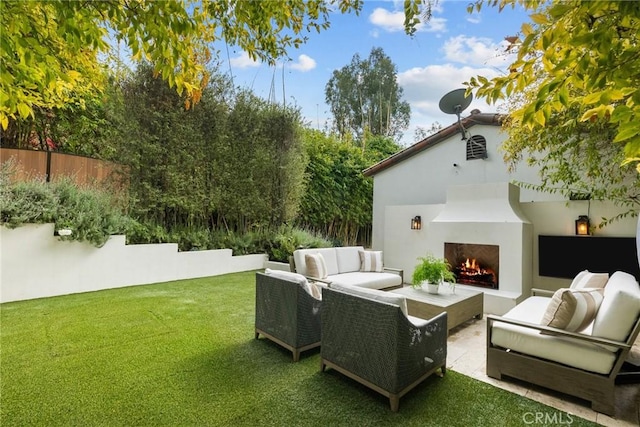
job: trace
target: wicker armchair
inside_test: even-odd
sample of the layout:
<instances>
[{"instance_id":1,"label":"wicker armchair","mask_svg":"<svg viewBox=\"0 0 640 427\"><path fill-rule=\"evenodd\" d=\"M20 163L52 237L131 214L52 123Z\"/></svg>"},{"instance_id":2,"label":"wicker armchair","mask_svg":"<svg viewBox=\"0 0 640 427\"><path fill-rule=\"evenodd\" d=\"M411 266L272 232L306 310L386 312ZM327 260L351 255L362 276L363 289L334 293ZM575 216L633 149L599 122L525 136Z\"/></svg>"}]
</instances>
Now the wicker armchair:
<instances>
[{"instance_id":1,"label":"wicker armchair","mask_svg":"<svg viewBox=\"0 0 640 427\"><path fill-rule=\"evenodd\" d=\"M256 340L261 335L293 352L293 361L297 363L301 352L316 347L320 345L321 301L314 298L306 292L301 284L282 278L272 276L260 272L256 274L255 332Z\"/></svg>"},{"instance_id":2,"label":"wicker armchair","mask_svg":"<svg viewBox=\"0 0 640 427\"><path fill-rule=\"evenodd\" d=\"M389 398L392 412L399 409L399 399L422 381L439 369L443 375L446 369L447 337L447 314L443 313L429 320L415 319L413 323L402 312L401 307L386 302L376 301L329 288L324 288L323 293L321 364L322 372L328 366Z\"/></svg>"}]
</instances>

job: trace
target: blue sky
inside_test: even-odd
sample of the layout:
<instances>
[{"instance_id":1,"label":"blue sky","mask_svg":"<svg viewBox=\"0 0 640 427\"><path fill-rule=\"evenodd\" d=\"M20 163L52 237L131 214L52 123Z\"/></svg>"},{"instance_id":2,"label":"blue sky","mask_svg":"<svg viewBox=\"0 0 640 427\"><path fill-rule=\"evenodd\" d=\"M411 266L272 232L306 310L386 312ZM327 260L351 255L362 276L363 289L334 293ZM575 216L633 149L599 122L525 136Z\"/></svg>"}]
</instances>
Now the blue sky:
<instances>
[{"instance_id":1,"label":"blue sky","mask_svg":"<svg viewBox=\"0 0 640 427\"><path fill-rule=\"evenodd\" d=\"M508 8L499 13L497 8L486 7L479 13L470 14L465 10L470 1L440 0L429 23L421 26L413 38L405 34L402 27L404 16L401 1L365 1L361 15L333 13L330 17L331 27L320 33L311 33L307 44L289 51L290 61L282 61L275 67L251 61L243 51L232 47L221 49L221 71L233 74L234 85L250 88L260 97L298 106L310 126L322 129L331 115L325 102L324 89L333 71L349 64L356 53L363 59L367 58L374 47L381 47L397 67L399 84L404 90L403 99L411 105L411 122L400 143L406 145L413 144L416 127L429 128L436 121L445 127L455 122L455 116L443 114L438 107L439 99L449 91L462 87L463 82L476 75L491 77L504 73L508 60L504 53L505 37L516 35L522 23L529 21L527 14L521 9ZM497 112L499 108L475 99L463 116L475 108L485 112Z\"/></svg>"}]
</instances>

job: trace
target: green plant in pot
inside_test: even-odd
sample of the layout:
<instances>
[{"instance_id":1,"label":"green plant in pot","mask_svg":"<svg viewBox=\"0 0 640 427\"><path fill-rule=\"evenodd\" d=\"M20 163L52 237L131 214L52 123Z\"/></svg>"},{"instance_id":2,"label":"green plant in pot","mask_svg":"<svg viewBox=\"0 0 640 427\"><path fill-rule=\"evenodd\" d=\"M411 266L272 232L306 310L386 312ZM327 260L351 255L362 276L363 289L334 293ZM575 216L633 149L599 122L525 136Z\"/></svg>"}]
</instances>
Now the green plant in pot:
<instances>
[{"instance_id":1,"label":"green plant in pot","mask_svg":"<svg viewBox=\"0 0 640 427\"><path fill-rule=\"evenodd\" d=\"M415 267L412 278L412 286L417 288L422 286L425 282L427 285L427 289L429 293L438 293L440 282L446 281L455 283L456 279L450 268L448 261L442 258L438 258L428 254L427 256L418 258L419 262Z\"/></svg>"}]
</instances>

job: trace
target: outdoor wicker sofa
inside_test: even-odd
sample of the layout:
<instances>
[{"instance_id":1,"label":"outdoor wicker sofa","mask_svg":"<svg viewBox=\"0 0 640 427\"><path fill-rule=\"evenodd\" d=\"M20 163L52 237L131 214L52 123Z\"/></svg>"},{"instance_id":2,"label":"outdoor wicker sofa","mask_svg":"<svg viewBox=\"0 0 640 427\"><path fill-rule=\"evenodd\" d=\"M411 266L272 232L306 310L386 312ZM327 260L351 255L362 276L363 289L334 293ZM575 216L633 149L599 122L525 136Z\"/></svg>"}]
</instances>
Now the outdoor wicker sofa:
<instances>
[{"instance_id":1,"label":"outdoor wicker sofa","mask_svg":"<svg viewBox=\"0 0 640 427\"><path fill-rule=\"evenodd\" d=\"M362 246L349 246L347 247L313 248L309 249L299 249L293 252L290 263L291 270L301 274L313 280L319 280L329 283L377 289L390 289L402 286L404 279L402 269L392 268L379 264L377 268L363 264L362 255L369 253L378 253L382 262L382 251L368 251ZM306 259L306 255L317 255L321 255L326 266L326 276L316 276L310 273Z\"/></svg>"},{"instance_id":2,"label":"outdoor wicker sofa","mask_svg":"<svg viewBox=\"0 0 640 427\"><path fill-rule=\"evenodd\" d=\"M306 284L301 281L297 281L294 273L287 273L267 274L257 271L256 276L255 325L255 336L256 340L261 335L289 350L293 353L293 361L298 362L301 352L320 346L321 336L321 313L322 301L311 295Z\"/></svg>"},{"instance_id":3,"label":"outdoor wicker sofa","mask_svg":"<svg viewBox=\"0 0 640 427\"><path fill-rule=\"evenodd\" d=\"M440 368L442 376L446 369L447 339L447 314L443 313L429 320L419 319L406 315L406 300L402 296L381 291L355 287L333 285L323 289L321 364L321 372L329 367L389 398L392 412L398 411L400 398Z\"/></svg>"},{"instance_id":4,"label":"outdoor wicker sofa","mask_svg":"<svg viewBox=\"0 0 640 427\"><path fill-rule=\"evenodd\" d=\"M563 329L540 325L552 298L533 295L502 316L487 315L487 350L486 371L488 376L498 379L506 376L518 379L590 401L593 410L612 416L615 411L614 399L616 379L620 378L621 369L640 331L640 289L633 275L616 271L605 284L602 301L591 325L581 332L570 332Z\"/></svg>"}]
</instances>

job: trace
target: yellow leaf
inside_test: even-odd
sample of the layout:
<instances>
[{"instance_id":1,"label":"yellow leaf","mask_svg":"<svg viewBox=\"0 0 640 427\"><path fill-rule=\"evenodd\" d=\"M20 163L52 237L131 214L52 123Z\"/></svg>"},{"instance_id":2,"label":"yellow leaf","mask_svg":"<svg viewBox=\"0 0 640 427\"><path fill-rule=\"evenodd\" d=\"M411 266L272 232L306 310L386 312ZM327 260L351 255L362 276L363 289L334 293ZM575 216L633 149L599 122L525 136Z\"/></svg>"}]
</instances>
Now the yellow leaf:
<instances>
[{"instance_id":1,"label":"yellow leaf","mask_svg":"<svg viewBox=\"0 0 640 427\"><path fill-rule=\"evenodd\" d=\"M534 114L534 118L535 122L539 123L540 125L544 127L546 122L545 113L544 115L544 110L539 110Z\"/></svg>"},{"instance_id":2,"label":"yellow leaf","mask_svg":"<svg viewBox=\"0 0 640 427\"><path fill-rule=\"evenodd\" d=\"M595 103L599 101L602 95L601 91L593 93L592 93L584 97L583 102L585 104L591 104Z\"/></svg>"},{"instance_id":3,"label":"yellow leaf","mask_svg":"<svg viewBox=\"0 0 640 427\"><path fill-rule=\"evenodd\" d=\"M1 125L3 130L6 130L8 127L8 118L4 113L0 113L0 125Z\"/></svg>"},{"instance_id":4,"label":"yellow leaf","mask_svg":"<svg viewBox=\"0 0 640 427\"><path fill-rule=\"evenodd\" d=\"M81 74L78 72L74 70L69 70L68 73L67 73L70 78L74 80L77 80L81 78Z\"/></svg>"},{"instance_id":5,"label":"yellow leaf","mask_svg":"<svg viewBox=\"0 0 640 427\"><path fill-rule=\"evenodd\" d=\"M30 107L27 104L23 103L18 103L17 108L19 113L21 117L25 119L29 117L31 115L32 111Z\"/></svg>"},{"instance_id":6,"label":"yellow leaf","mask_svg":"<svg viewBox=\"0 0 640 427\"><path fill-rule=\"evenodd\" d=\"M532 26L530 24L526 23L524 23L521 27L521 29L524 35L526 36L530 35L534 31Z\"/></svg>"},{"instance_id":7,"label":"yellow leaf","mask_svg":"<svg viewBox=\"0 0 640 427\"><path fill-rule=\"evenodd\" d=\"M586 121L592 119L592 117L597 117L597 108L594 108L587 111L581 116L580 121Z\"/></svg>"},{"instance_id":8,"label":"yellow leaf","mask_svg":"<svg viewBox=\"0 0 640 427\"><path fill-rule=\"evenodd\" d=\"M546 15L542 14L534 14L530 15L531 20L537 24L546 24L549 22Z\"/></svg>"}]
</instances>

